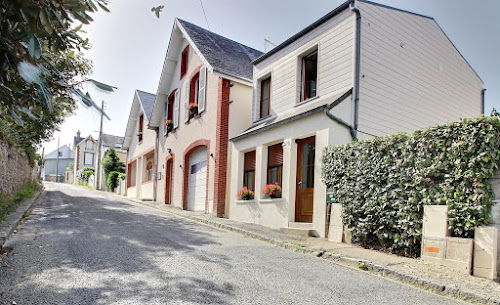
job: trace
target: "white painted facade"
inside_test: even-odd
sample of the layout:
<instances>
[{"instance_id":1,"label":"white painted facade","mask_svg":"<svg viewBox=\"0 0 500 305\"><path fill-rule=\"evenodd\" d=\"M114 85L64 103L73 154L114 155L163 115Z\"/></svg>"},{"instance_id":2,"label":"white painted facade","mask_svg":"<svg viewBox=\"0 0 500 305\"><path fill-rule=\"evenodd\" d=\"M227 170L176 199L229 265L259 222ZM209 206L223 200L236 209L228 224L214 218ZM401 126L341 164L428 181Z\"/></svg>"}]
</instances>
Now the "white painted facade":
<instances>
[{"instance_id":1,"label":"white painted facade","mask_svg":"<svg viewBox=\"0 0 500 305\"><path fill-rule=\"evenodd\" d=\"M156 135L155 131L147 128L149 121L136 90L134 93L134 98L131 111L131 115L129 118L129 126L126 128L132 128L125 139L126 143L130 143L125 147L128 148L127 159L127 196L138 199L153 200L153 183L154 179L149 179L147 167L151 161L154 154ZM144 119L143 128L142 141L139 141L139 119L142 114ZM153 173L154 171L154 161L153 163Z\"/></svg>"},{"instance_id":2,"label":"white painted facade","mask_svg":"<svg viewBox=\"0 0 500 305\"><path fill-rule=\"evenodd\" d=\"M314 189L312 222L299 224L301 228L314 229L319 236L325 236L326 214L326 187L321 181L321 156L323 149L329 145L342 145L352 141L350 130L327 116L324 108L318 108L332 103L353 88L355 83L356 13L347 8L277 51L254 64L254 97L252 105L253 128L231 140L231 181L229 207L229 218L276 228L285 228L297 226L295 216L297 186L297 141L315 135ZM417 129L444 123L464 117L476 117L481 115L482 107L481 93L484 84L442 31L433 19L383 6L361 1L355 1L361 15L361 40L358 138L363 139L400 132L410 132ZM282 198L273 199L267 198L260 192L266 183L267 157L267 146L283 142ZM316 97L300 102L301 85L302 57L314 50L318 51ZM243 186L244 166L244 153L256 150L255 187L255 199L247 201L238 200L236 193ZM351 95L329 111L352 127L355 114ZM260 82L271 76L270 103L270 116L260 120Z\"/></svg>"}]
</instances>

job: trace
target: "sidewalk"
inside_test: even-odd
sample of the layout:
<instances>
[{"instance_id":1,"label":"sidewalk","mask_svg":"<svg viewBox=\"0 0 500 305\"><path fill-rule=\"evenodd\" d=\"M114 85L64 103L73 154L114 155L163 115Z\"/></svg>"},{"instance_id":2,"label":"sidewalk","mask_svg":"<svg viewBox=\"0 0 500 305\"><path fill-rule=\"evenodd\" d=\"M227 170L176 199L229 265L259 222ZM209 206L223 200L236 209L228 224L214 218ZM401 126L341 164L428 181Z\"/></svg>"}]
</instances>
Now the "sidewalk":
<instances>
[{"instance_id":1,"label":"sidewalk","mask_svg":"<svg viewBox=\"0 0 500 305\"><path fill-rule=\"evenodd\" d=\"M362 248L355 245L331 242L323 238L303 237L287 234L277 230L254 224L244 223L217 217L201 212L191 212L167 205L158 203L131 199L116 195L120 198L163 211L188 219L242 234L246 236L264 241L283 248L302 253L312 255L377 274L439 293L475 303L486 304L500 304L500 283L464 274L449 268L426 263L418 259L413 259Z\"/></svg>"}]
</instances>

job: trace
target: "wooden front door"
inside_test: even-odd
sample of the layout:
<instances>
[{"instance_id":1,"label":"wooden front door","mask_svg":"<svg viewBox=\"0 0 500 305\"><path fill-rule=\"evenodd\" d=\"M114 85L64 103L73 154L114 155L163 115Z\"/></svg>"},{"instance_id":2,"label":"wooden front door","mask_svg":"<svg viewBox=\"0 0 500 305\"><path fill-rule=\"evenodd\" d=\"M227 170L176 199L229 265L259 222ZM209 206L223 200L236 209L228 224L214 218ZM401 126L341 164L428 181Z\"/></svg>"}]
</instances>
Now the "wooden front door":
<instances>
[{"instance_id":1,"label":"wooden front door","mask_svg":"<svg viewBox=\"0 0 500 305\"><path fill-rule=\"evenodd\" d=\"M314 175L315 149L315 137L311 137L298 141L297 160L296 198L295 215L295 222L312 222L313 208Z\"/></svg>"},{"instance_id":2,"label":"wooden front door","mask_svg":"<svg viewBox=\"0 0 500 305\"><path fill-rule=\"evenodd\" d=\"M165 184L166 182L165 193L165 204L172 204L172 178L173 163L173 159L169 159L166 163Z\"/></svg>"}]
</instances>

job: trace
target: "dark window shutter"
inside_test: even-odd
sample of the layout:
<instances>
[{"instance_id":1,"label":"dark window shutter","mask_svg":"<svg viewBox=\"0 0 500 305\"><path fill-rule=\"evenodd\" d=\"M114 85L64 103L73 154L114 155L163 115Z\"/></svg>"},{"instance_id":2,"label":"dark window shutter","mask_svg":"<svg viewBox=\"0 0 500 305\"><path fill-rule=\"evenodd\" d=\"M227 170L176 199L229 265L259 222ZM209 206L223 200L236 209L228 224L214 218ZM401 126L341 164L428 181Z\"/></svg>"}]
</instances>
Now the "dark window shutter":
<instances>
[{"instance_id":1,"label":"dark window shutter","mask_svg":"<svg viewBox=\"0 0 500 305\"><path fill-rule=\"evenodd\" d=\"M268 147L268 166L274 166L283 164L283 148L282 143L278 143L280 144L273 145Z\"/></svg>"},{"instance_id":2,"label":"dark window shutter","mask_svg":"<svg viewBox=\"0 0 500 305\"><path fill-rule=\"evenodd\" d=\"M255 168L256 164L256 152L254 151L249 152L245 153L244 159L244 171L256 169Z\"/></svg>"}]
</instances>

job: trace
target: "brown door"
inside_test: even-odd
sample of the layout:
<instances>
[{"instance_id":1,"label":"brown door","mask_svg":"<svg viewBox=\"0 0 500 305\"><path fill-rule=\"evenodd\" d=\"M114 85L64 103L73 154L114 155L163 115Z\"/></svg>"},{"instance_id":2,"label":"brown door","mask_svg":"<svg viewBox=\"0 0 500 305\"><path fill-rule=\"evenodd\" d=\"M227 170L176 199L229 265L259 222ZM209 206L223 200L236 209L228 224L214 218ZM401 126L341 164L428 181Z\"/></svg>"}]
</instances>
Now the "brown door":
<instances>
[{"instance_id":1,"label":"brown door","mask_svg":"<svg viewBox=\"0 0 500 305\"><path fill-rule=\"evenodd\" d=\"M297 171L296 199L295 220L297 222L312 222L313 208L314 175L315 149L315 137L312 137L303 139L298 142Z\"/></svg>"},{"instance_id":2,"label":"brown door","mask_svg":"<svg viewBox=\"0 0 500 305\"><path fill-rule=\"evenodd\" d=\"M173 160L171 159L167 161L166 165L165 182L166 180L165 195L165 203L168 204L172 204L172 176Z\"/></svg>"}]
</instances>

